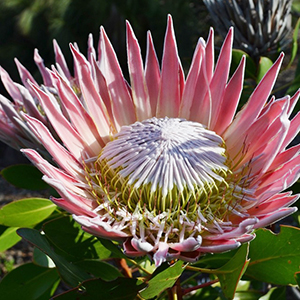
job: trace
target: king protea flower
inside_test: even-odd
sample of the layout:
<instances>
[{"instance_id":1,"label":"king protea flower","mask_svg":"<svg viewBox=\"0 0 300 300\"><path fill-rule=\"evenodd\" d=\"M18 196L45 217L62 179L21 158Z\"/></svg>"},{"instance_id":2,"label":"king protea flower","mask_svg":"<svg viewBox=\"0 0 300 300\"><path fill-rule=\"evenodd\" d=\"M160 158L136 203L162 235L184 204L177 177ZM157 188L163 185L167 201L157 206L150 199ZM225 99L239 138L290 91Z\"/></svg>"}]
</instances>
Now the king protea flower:
<instances>
[{"instance_id":1,"label":"king protea flower","mask_svg":"<svg viewBox=\"0 0 300 300\"><path fill-rule=\"evenodd\" d=\"M23 149L24 154L44 173L44 180L58 191L61 198L52 198L53 202L71 213L84 230L96 236L119 241L128 256L150 255L157 265L169 260L180 259L193 262L203 253L228 251L254 238L253 230L270 224L294 212L295 208L288 207L299 198L290 192L282 192L297 180L300 168L299 145L286 149L299 130L299 114L289 119L300 92L280 99L269 98L283 58L282 53L257 87L242 110L235 116L243 85L244 57L233 76L228 80L231 58L233 30L229 30L215 67L213 33L211 29L207 42L199 38L188 74L185 78L178 54L171 16L169 16L165 39L162 63L160 68L150 33L148 39L145 65L142 59L139 46L132 29L127 22L127 49L130 84L124 78L112 46L102 27L96 55L91 35L88 44L88 59L84 57L74 45L70 45L74 60L74 78L64 65L54 67L50 70L40 65L43 74L49 81L46 87L27 80L28 91L39 104L50 125L24 111L22 117L34 136L45 148L52 157L55 165L46 160L34 149Z\"/></svg>"},{"instance_id":2,"label":"king protea flower","mask_svg":"<svg viewBox=\"0 0 300 300\"><path fill-rule=\"evenodd\" d=\"M292 19L291 12L292 0L266 0L262 1L258 0L204 0L216 28L222 36L226 36L228 30L232 25L235 29L235 33L234 46L245 51L255 58L264 55L277 52L279 49L283 49L290 43L289 35L292 30Z\"/></svg>"}]
</instances>

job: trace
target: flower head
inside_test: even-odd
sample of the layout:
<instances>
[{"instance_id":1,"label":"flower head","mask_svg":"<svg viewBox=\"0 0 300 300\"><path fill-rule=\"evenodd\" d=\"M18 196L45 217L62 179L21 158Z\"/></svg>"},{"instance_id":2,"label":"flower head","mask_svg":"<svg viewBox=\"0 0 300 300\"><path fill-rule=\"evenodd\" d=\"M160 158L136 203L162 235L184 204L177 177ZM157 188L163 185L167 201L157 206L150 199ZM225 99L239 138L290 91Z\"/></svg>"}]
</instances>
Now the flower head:
<instances>
[{"instance_id":1,"label":"flower head","mask_svg":"<svg viewBox=\"0 0 300 300\"><path fill-rule=\"evenodd\" d=\"M208 9L216 28L223 37L225 37L229 28L232 26L235 28L235 33L234 46L245 51L253 57L257 57L278 51L278 49L283 49L290 43L289 34L292 29L291 25L292 23L291 10L292 0L283 0L275 1L267 0L263 1L251 0L247 1L235 0L203 0Z\"/></svg>"},{"instance_id":2,"label":"flower head","mask_svg":"<svg viewBox=\"0 0 300 300\"><path fill-rule=\"evenodd\" d=\"M290 115L300 93L279 99L268 99L283 58L282 54L259 84L242 110L235 116L236 110L242 90L245 57L228 82L231 57L233 30L229 30L215 67L212 29L206 42L200 37L186 80L183 73L177 50L171 17L169 15L161 69L158 62L150 33L148 39L146 60L144 65L141 57L139 45L128 22L127 25L127 49L130 84L124 79L114 51L102 27L97 56L90 35L87 60L75 46L71 45L75 69L73 78L63 64L49 70L42 66L42 71L49 80L48 88L27 81L28 91L40 105L52 129L36 117L25 111L22 116L31 132L52 157L56 166L47 161L35 149L22 149L28 158L44 173L44 180L57 190L61 198L51 198L55 203L73 214L74 219L88 232L101 237L120 241L127 256L151 255L158 266L166 260L181 259L194 262L202 253L227 251L238 247L241 243L253 239L253 230L274 222L294 212L295 208L287 207L297 200L298 196L283 191L297 180L299 173L299 145L286 149L299 130L299 114L290 120Z\"/></svg>"}]
</instances>

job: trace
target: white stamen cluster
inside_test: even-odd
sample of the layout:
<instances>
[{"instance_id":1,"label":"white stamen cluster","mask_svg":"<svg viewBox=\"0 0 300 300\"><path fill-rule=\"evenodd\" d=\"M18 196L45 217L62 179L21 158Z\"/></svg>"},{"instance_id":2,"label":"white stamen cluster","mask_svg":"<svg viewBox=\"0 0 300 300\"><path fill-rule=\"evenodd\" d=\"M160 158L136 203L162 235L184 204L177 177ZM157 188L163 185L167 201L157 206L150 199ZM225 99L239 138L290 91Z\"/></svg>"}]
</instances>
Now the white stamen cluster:
<instances>
[{"instance_id":1,"label":"white stamen cluster","mask_svg":"<svg viewBox=\"0 0 300 300\"><path fill-rule=\"evenodd\" d=\"M226 155L225 144L221 137L198 123L177 118L164 118L158 119L154 117L145 121L122 127L119 133L115 135L113 140L106 145L102 152L89 170L90 184L94 195L97 195L99 205L96 210L101 220L109 223L114 228L131 234L142 240L152 237L152 244L157 244L161 239L173 242L178 242L192 236L198 236L203 229L213 232L222 232L232 225L226 218L228 211L241 215L243 213L239 208L244 196L243 187L231 180L230 164Z\"/></svg>"}]
</instances>

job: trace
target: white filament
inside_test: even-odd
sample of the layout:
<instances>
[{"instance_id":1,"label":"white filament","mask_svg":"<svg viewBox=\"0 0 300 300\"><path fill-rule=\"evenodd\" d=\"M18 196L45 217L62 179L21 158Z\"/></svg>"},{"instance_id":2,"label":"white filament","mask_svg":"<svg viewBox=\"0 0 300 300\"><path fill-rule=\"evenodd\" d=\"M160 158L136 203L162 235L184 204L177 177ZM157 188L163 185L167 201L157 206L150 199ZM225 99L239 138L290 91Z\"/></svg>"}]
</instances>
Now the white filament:
<instances>
[{"instance_id":1,"label":"white filament","mask_svg":"<svg viewBox=\"0 0 300 300\"><path fill-rule=\"evenodd\" d=\"M162 189L162 196L165 196L176 186L180 193L185 187L192 191L197 187L214 186L215 181L221 182L224 179L219 174L224 174L229 170L225 164L226 158L222 138L215 133L207 129L202 125L198 123L177 118L165 118L157 119L156 117L141 122L137 122L129 126L123 126L113 141L109 142L104 149L100 157L101 160L106 159L111 169L116 169L120 167L119 175L125 178L129 178L128 184L137 189L144 185L151 184L151 191L154 192L158 189Z\"/></svg>"}]
</instances>

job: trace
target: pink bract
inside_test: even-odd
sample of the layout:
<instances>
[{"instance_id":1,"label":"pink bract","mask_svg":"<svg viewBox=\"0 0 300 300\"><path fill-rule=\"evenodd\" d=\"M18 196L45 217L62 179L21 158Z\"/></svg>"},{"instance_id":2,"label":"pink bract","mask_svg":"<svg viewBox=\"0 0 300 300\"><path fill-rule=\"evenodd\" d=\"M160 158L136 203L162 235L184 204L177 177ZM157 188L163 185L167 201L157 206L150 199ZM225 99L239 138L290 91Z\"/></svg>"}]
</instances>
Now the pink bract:
<instances>
[{"instance_id":1,"label":"pink bract","mask_svg":"<svg viewBox=\"0 0 300 300\"><path fill-rule=\"evenodd\" d=\"M282 53L251 95L245 106L236 114L237 108L243 87L244 56L232 77L228 81L234 29L230 29L221 49L216 65L214 65L214 37L211 29L207 42L200 38L196 47L189 71L185 78L178 54L172 20L169 15L161 67L158 61L150 32L148 38L145 64L142 59L139 45L129 23L127 23L127 52L130 83L125 80L111 44L103 28L101 28L98 49L94 49L92 37L89 37L87 59L74 45L70 45L74 60L74 77L69 71L62 54L55 42L56 66L50 70L45 68L39 55L35 52L35 59L43 76L44 84L40 87L25 69L18 64L24 86L16 85L2 69L2 80L15 103L2 101L3 118L9 118L19 104L27 108L11 120L19 119L14 124L4 121L1 125L13 141L14 132L20 129L20 124L44 147L53 161L44 159L37 149L26 148L22 150L44 175L44 180L59 192L61 199L52 198L53 202L71 213L84 230L96 236L119 241L128 256L140 256L149 254L158 266L165 261L176 259L194 261L203 253L228 251L254 238L253 230L270 224L294 212L296 208L288 207L299 198L290 192L281 192L289 187L298 179L300 166L299 145L287 148L299 131L299 113L290 120L291 114L299 96L299 91L292 97L287 96L280 99L269 98L283 59ZM43 114L36 110L34 103L40 104Z\"/></svg>"}]
</instances>

